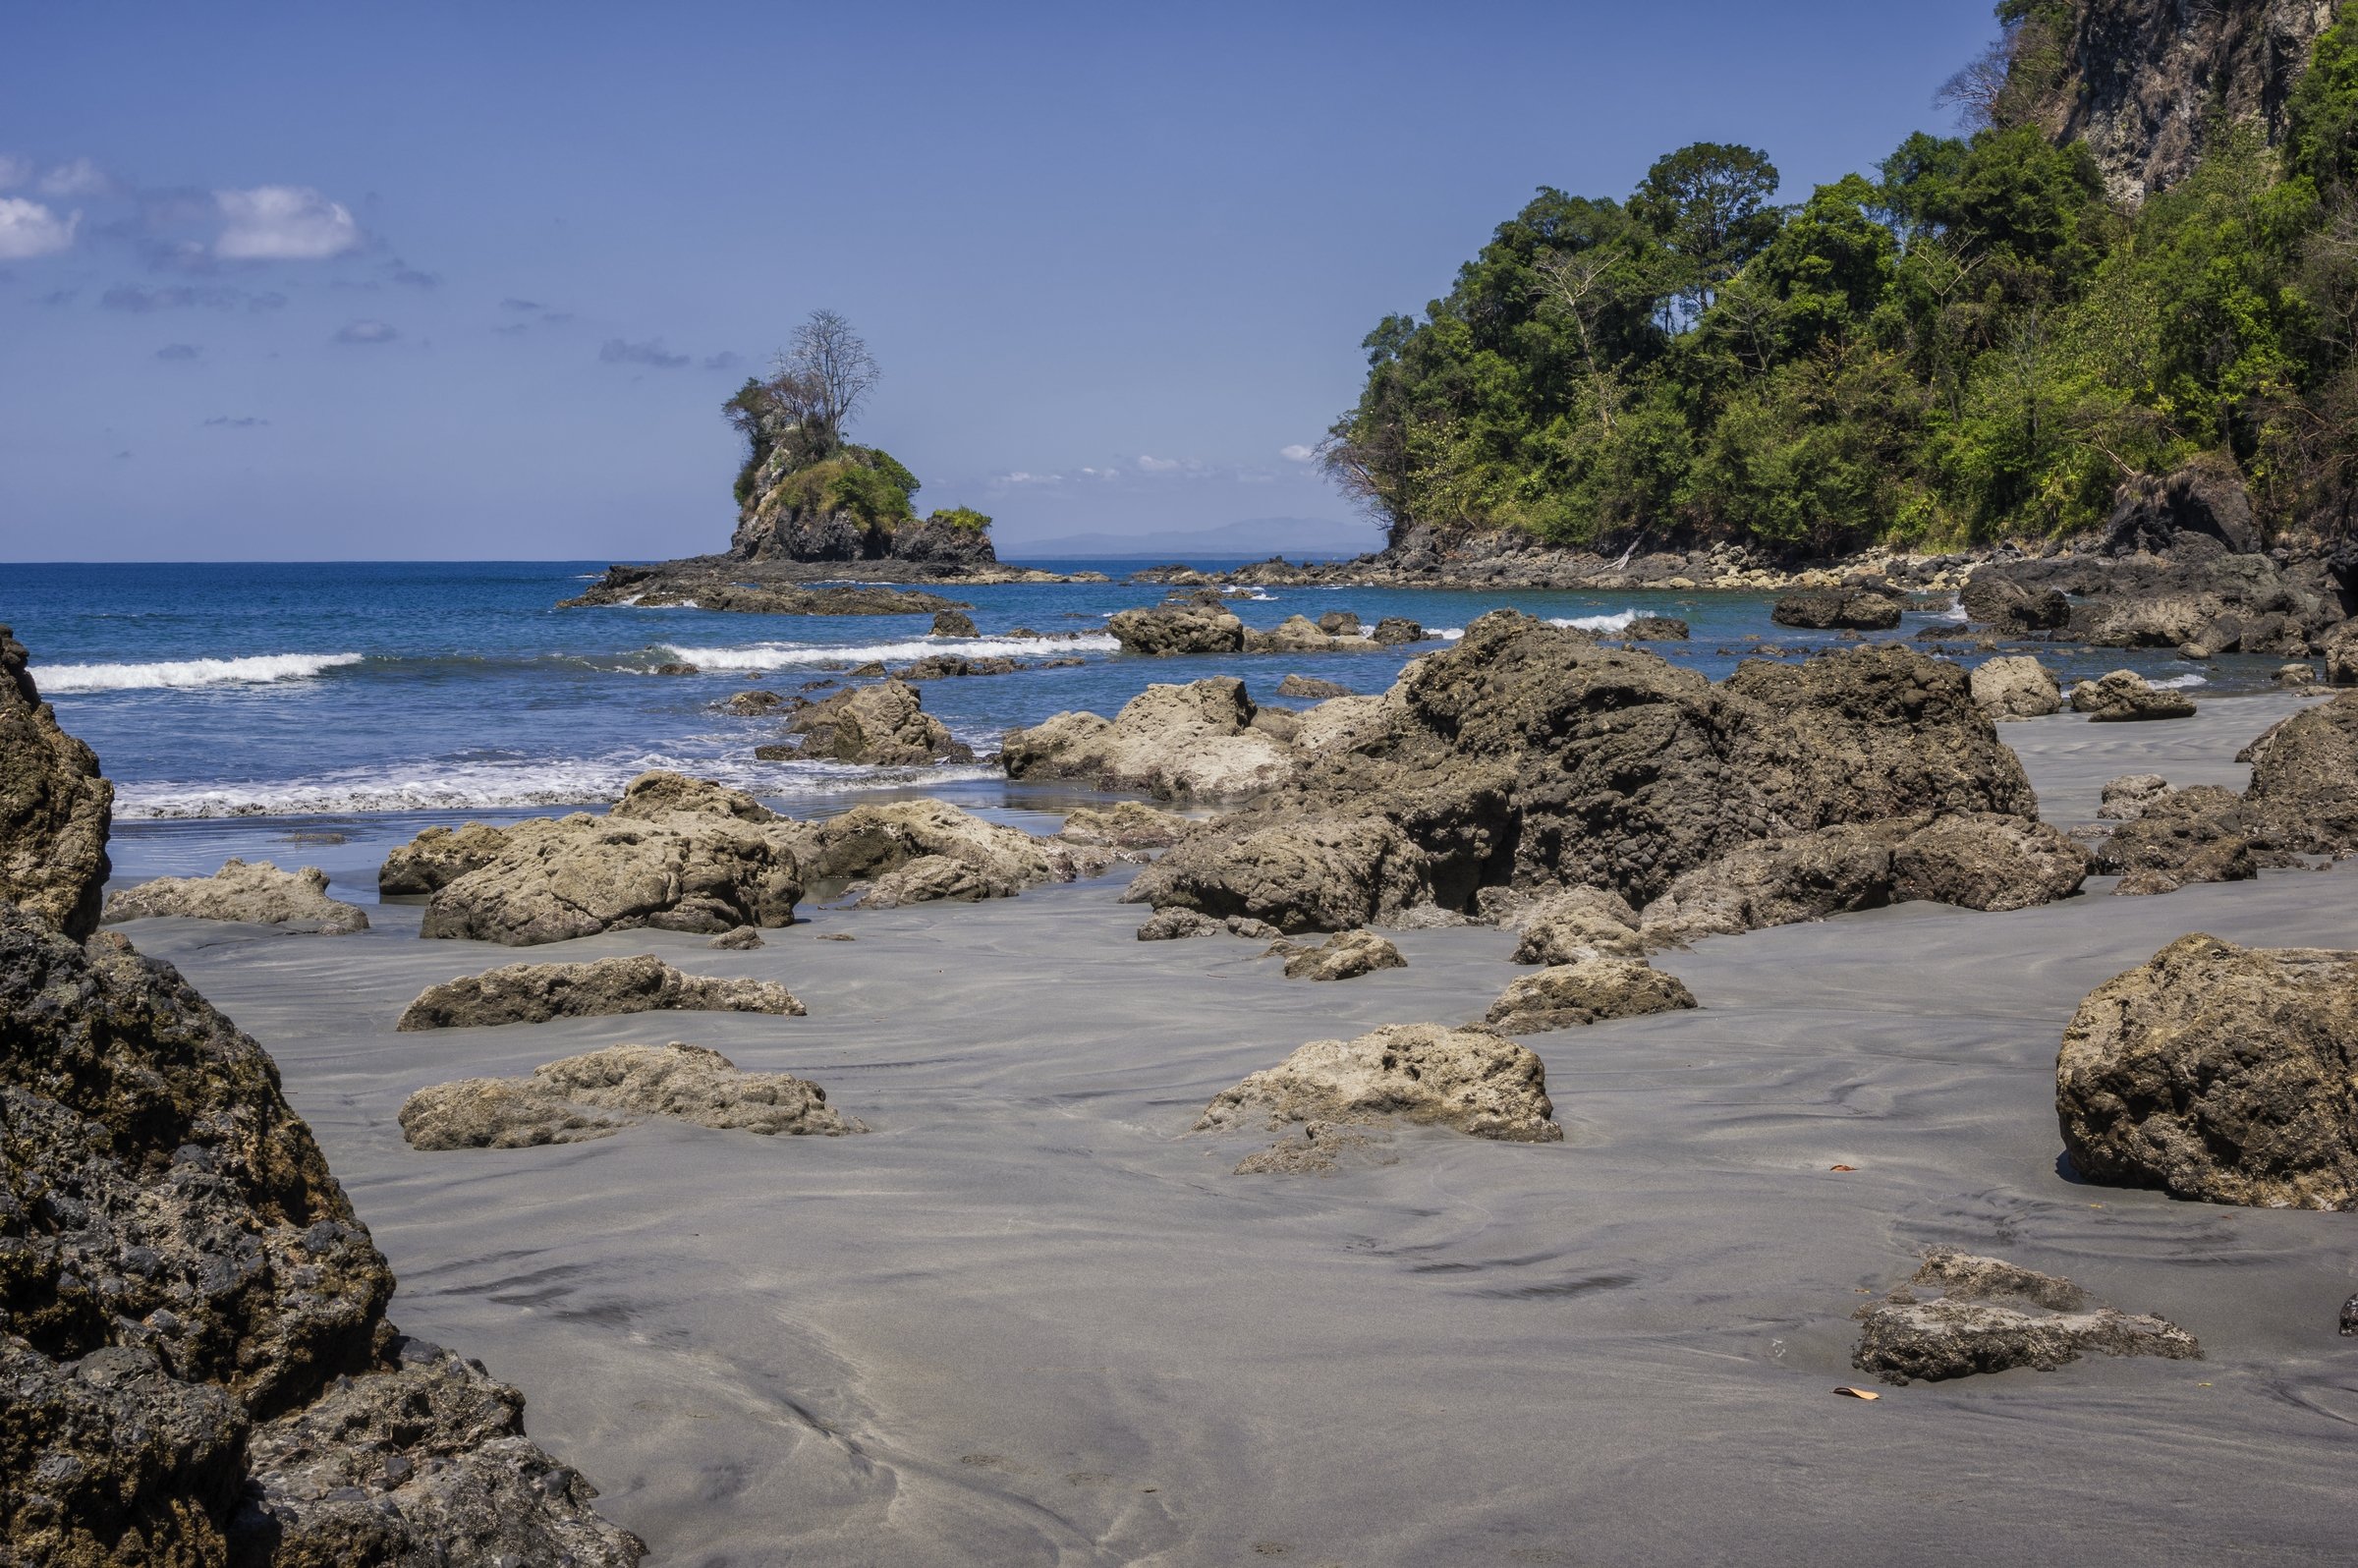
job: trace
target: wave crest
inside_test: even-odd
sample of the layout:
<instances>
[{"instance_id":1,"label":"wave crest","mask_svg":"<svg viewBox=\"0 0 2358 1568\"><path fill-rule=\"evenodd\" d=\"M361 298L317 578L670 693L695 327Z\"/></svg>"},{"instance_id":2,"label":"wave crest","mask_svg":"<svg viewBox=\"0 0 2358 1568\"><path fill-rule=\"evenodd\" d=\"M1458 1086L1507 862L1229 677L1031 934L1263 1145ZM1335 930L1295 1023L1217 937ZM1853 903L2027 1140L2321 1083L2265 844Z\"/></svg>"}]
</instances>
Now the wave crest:
<instances>
[{"instance_id":1,"label":"wave crest","mask_svg":"<svg viewBox=\"0 0 2358 1568\"><path fill-rule=\"evenodd\" d=\"M672 644L656 644L659 649L702 670L765 671L842 661L856 664L873 661L916 659L944 653L976 657L1116 650L1120 644L1110 635L1092 633L1035 639L980 638L932 638L867 644L814 644L767 643L742 646L700 646Z\"/></svg>"},{"instance_id":2,"label":"wave crest","mask_svg":"<svg viewBox=\"0 0 2358 1568\"><path fill-rule=\"evenodd\" d=\"M228 685L271 684L310 679L328 670L362 663L365 655L350 652L323 654L275 654L224 659L197 659L154 662L37 665L31 671L43 695L153 689L191 689Z\"/></svg>"}]
</instances>

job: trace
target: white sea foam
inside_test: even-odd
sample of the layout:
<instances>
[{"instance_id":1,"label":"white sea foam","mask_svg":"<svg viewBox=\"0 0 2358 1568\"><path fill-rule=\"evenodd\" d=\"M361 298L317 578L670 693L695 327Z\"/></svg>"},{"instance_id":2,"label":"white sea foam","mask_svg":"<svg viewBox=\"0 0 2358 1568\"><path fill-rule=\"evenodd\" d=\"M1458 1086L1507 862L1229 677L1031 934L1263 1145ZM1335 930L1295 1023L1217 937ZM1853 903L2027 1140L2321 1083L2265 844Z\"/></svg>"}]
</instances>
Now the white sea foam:
<instances>
[{"instance_id":1,"label":"white sea foam","mask_svg":"<svg viewBox=\"0 0 2358 1568\"><path fill-rule=\"evenodd\" d=\"M1954 601L1949 609L1941 614L1940 619L1956 623L1966 623L1970 618L1961 598Z\"/></svg>"},{"instance_id":2,"label":"white sea foam","mask_svg":"<svg viewBox=\"0 0 2358 1568\"><path fill-rule=\"evenodd\" d=\"M1433 630L1432 636L1440 640L1452 642L1461 640L1464 635L1464 628L1451 627Z\"/></svg>"},{"instance_id":3,"label":"white sea foam","mask_svg":"<svg viewBox=\"0 0 2358 1568\"><path fill-rule=\"evenodd\" d=\"M2192 672L2166 679L2150 680L2149 684L2157 689L2188 689L2209 684L2207 676Z\"/></svg>"},{"instance_id":4,"label":"white sea foam","mask_svg":"<svg viewBox=\"0 0 2358 1568\"><path fill-rule=\"evenodd\" d=\"M1619 612L1573 618L1548 618L1548 624L1559 627L1601 633L1613 633L1626 630L1639 616L1640 612L1634 609L1626 609Z\"/></svg>"},{"instance_id":5,"label":"white sea foam","mask_svg":"<svg viewBox=\"0 0 2358 1568\"><path fill-rule=\"evenodd\" d=\"M709 778L765 797L819 795L869 788L889 788L999 777L996 769L979 765L881 768L835 762L749 762L649 754L626 757L520 762L441 762L338 771L310 779L214 784L164 782L125 785L118 792L115 814L126 819L186 819L382 812L446 812L601 806L619 799L630 780L654 767Z\"/></svg>"},{"instance_id":6,"label":"white sea foam","mask_svg":"<svg viewBox=\"0 0 2358 1568\"><path fill-rule=\"evenodd\" d=\"M350 652L326 654L276 654L235 658L125 663L35 665L32 672L43 695L148 689L186 689L244 684L269 684L310 679L327 670L361 663L365 655Z\"/></svg>"},{"instance_id":7,"label":"white sea foam","mask_svg":"<svg viewBox=\"0 0 2358 1568\"><path fill-rule=\"evenodd\" d=\"M1110 634L1088 633L1070 636L1034 639L988 638L930 638L883 644L828 644L766 643L741 646L697 646L672 644L656 644L660 650L704 670L761 671L803 667L838 661L854 663L923 658L929 655L952 654L969 657L1008 656L1116 650L1120 644Z\"/></svg>"}]
</instances>

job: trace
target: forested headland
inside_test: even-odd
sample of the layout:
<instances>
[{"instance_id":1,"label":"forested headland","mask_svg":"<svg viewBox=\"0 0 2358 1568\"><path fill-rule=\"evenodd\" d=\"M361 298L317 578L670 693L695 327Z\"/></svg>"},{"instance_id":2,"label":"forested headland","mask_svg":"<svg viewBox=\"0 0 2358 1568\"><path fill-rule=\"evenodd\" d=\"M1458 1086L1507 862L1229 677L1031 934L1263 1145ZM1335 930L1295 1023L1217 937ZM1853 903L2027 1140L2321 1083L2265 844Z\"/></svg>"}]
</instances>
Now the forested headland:
<instances>
[{"instance_id":1,"label":"forested headland","mask_svg":"<svg viewBox=\"0 0 2358 1568\"><path fill-rule=\"evenodd\" d=\"M2347 539L2358 491L2358 4L2293 6L2290 0L2225 0L2189 24L2157 0L2001 0L1998 40L1941 92L1964 134L1913 134L1881 162L1783 204L1770 154L1742 144L1699 143L1663 155L1625 198L1541 189L1422 313L1387 316L1367 338L1368 381L1322 449L1329 472L1402 536L1517 529L1552 544L1605 548L1734 539L1789 556L1824 556L1881 542L1937 547L2067 535L2104 524L2122 483L2195 467L2240 482L2275 538ZM2154 134L2111 103L2134 74L2136 91L2176 95L2177 123Z\"/></svg>"}]
</instances>

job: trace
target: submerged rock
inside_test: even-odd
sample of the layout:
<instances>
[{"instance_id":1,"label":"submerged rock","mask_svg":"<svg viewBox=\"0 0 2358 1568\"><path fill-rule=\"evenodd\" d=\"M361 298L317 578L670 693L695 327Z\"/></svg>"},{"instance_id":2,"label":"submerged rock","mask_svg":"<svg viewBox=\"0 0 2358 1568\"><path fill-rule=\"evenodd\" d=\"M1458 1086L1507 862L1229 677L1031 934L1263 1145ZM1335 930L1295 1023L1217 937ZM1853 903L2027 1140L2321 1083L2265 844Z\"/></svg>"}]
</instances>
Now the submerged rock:
<instances>
[{"instance_id":1,"label":"submerged rock","mask_svg":"<svg viewBox=\"0 0 2358 1568\"><path fill-rule=\"evenodd\" d=\"M99 924L103 888L111 869L106 851L113 792L89 747L62 731L28 668L28 653L6 626L0 626L0 901L16 903L79 938L88 935Z\"/></svg>"},{"instance_id":2,"label":"submerged rock","mask_svg":"<svg viewBox=\"0 0 2358 1568\"><path fill-rule=\"evenodd\" d=\"M609 1016L656 1010L733 1011L802 1016L806 1008L781 984L754 980L685 975L650 954L573 964L511 965L427 987L404 1012L395 1026L399 1032L538 1023L560 1018Z\"/></svg>"},{"instance_id":3,"label":"submerged rock","mask_svg":"<svg viewBox=\"0 0 2358 1568\"><path fill-rule=\"evenodd\" d=\"M1276 1131L1294 1124L1370 1125L1392 1119L1442 1126L1477 1137L1518 1142L1552 1142L1563 1138L1545 1091L1544 1065L1531 1051L1488 1030L1457 1030L1426 1024L1382 1028L1350 1040L1330 1039L1305 1044L1278 1066L1250 1076L1209 1102L1195 1130L1226 1133L1263 1126Z\"/></svg>"},{"instance_id":4,"label":"submerged rock","mask_svg":"<svg viewBox=\"0 0 2358 1568\"><path fill-rule=\"evenodd\" d=\"M419 1091L406 1100L397 1117L408 1142L419 1149L515 1148L602 1138L652 1115L716 1129L747 1131L761 1135L840 1135L868 1130L827 1105L823 1089L792 1075L746 1073L717 1051L676 1042L665 1046L618 1045L543 1064L527 1079L467 1079Z\"/></svg>"},{"instance_id":5,"label":"submerged rock","mask_svg":"<svg viewBox=\"0 0 2358 1568\"><path fill-rule=\"evenodd\" d=\"M1972 697L1993 719L2001 721L2056 714L2062 704L2059 684L2052 673L2031 656L2006 656L1989 659L1970 672Z\"/></svg>"},{"instance_id":6,"label":"submerged rock","mask_svg":"<svg viewBox=\"0 0 2358 1568\"><path fill-rule=\"evenodd\" d=\"M804 889L800 828L777 817L740 791L660 771L640 775L603 818L585 813L524 820L504 830L502 844L492 859L438 887L425 911L420 933L427 938L470 938L511 945L534 945L615 930L648 927L709 934L743 925L771 927L789 924Z\"/></svg>"},{"instance_id":7,"label":"submerged rock","mask_svg":"<svg viewBox=\"0 0 2358 1568\"><path fill-rule=\"evenodd\" d=\"M367 929L370 924L363 908L328 897L328 875L316 867L284 872L269 862L248 863L233 857L211 877L158 878L111 895L104 905L103 921L110 924L156 917L181 917L277 925L289 930L325 934L345 934Z\"/></svg>"},{"instance_id":8,"label":"submerged rock","mask_svg":"<svg viewBox=\"0 0 2358 1568\"><path fill-rule=\"evenodd\" d=\"M1407 962L1393 942L1372 931L1362 929L1335 933L1322 943L1309 946L1283 942L1270 950L1283 955L1286 978L1319 981L1335 981L1357 978L1379 970L1407 968Z\"/></svg>"},{"instance_id":9,"label":"submerged rock","mask_svg":"<svg viewBox=\"0 0 2358 1568\"><path fill-rule=\"evenodd\" d=\"M1682 619L1654 615L1643 615L1635 618L1623 630L1621 636L1632 642L1668 641L1684 642L1691 639L1690 625Z\"/></svg>"},{"instance_id":10,"label":"submerged rock","mask_svg":"<svg viewBox=\"0 0 2358 1568\"><path fill-rule=\"evenodd\" d=\"M1486 1023L1505 1035L1525 1035L1589 1025L1607 1020L1695 1008L1699 1003L1679 979L1655 969L1643 959L1593 953L1579 955L1512 981L1487 1014Z\"/></svg>"},{"instance_id":11,"label":"submerged rock","mask_svg":"<svg viewBox=\"0 0 2358 1568\"><path fill-rule=\"evenodd\" d=\"M395 847L379 869L378 882L380 897L432 895L450 882L494 861L507 846L507 832L487 824L470 821L458 829L436 826L422 829L409 845Z\"/></svg>"},{"instance_id":12,"label":"submerged rock","mask_svg":"<svg viewBox=\"0 0 2358 1568\"><path fill-rule=\"evenodd\" d=\"M0 1107L8 1130L10 1190L25 1197L0 1273L0 1378L8 1389L6 1479L0 1481L0 1540L28 1563L422 1562L488 1568L500 1559L626 1568L645 1546L590 1510L590 1486L523 1437L516 1391L434 1358L466 1390L429 1394L383 1313L395 1282L304 1124L284 1102L270 1058L165 965L137 955L112 931L78 945L15 905L0 904ZM377 1473L363 1531L315 1477ZM361 1412L396 1409L402 1420L373 1426Z\"/></svg>"},{"instance_id":13,"label":"submerged rock","mask_svg":"<svg viewBox=\"0 0 2358 1568\"><path fill-rule=\"evenodd\" d=\"M2179 692L2156 688L2131 670L2116 670L2095 681L2083 681L2073 688L2070 700L2072 709L2100 722L2131 722L2174 719L2194 716L2196 705Z\"/></svg>"},{"instance_id":14,"label":"submerged rock","mask_svg":"<svg viewBox=\"0 0 2358 1568\"><path fill-rule=\"evenodd\" d=\"M2087 1354L2201 1359L2202 1351L2195 1337L2165 1319L2090 1305L2086 1293L2068 1279L2039 1273L1998 1260L1936 1251L1911 1278L1910 1285L1937 1287L1940 1295L1922 1301L1906 1286L1889 1300L1863 1310L1861 1334L1852 1365L1892 1384L1946 1379L2022 1368L2052 1371Z\"/></svg>"},{"instance_id":15,"label":"submerged rock","mask_svg":"<svg viewBox=\"0 0 2358 1568\"><path fill-rule=\"evenodd\" d=\"M2064 1035L2056 1066L2058 1121L2073 1166L2091 1181L2162 1189L2181 1198L2259 1206L2358 1209L2358 953L2297 949L2247 949L2198 932L2178 939L2145 964L2101 985L2085 1000Z\"/></svg>"}]
</instances>

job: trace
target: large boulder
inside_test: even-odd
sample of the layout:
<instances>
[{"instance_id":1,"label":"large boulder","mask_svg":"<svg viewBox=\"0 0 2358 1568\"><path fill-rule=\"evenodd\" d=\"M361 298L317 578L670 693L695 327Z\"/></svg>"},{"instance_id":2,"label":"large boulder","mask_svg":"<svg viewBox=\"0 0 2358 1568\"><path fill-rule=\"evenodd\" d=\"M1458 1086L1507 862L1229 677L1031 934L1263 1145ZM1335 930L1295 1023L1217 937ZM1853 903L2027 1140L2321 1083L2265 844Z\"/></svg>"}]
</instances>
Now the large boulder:
<instances>
[{"instance_id":1,"label":"large boulder","mask_svg":"<svg viewBox=\"0 0 2358 1568\"><path fill-rule=\"evenodd\" d=\"M2097 871L2122 878L2114 892L2129 895L2165 893L2193 883L2246 880L2257 876L2265 858L2272 865L2275 860L2262 817L2233 792L2217 786L2197 786L2175 791L2164 789L2137 800L2133 814L2095 846L2094 862ZM2129 797L2117 798L2113 809L2129 811Z\"/></svg>"},{"instance_id":2,"label":"large boulder","mask_svg":"<svg viewBox=\"0 0 2358 1568\"><path fill-rule=\"evenodd\" d=\"M1970 623L1986 626L2002 635L2019 636L2062 629L2070 623L2071 605L2068 596L2056 588L2029 588L1998 572L1981 571L1969 578L1958 598Z\"/></svg>"},{"instance_id":3,"label":"large boulder","mask_svg":"<svg viewBox=\"0 0 2358 1568\"><path fill-rule=\"evenodd\" d=\"M436 889L421 921L422 936L471 938L512 945L535 945L617 929L653 928L711 933L743 925L772 927L790 924L805 881L798 846L801 832L739 792L667 772L642 774L603 818L586 813L524 820L509 827L494 858Z\"/></svg>"},{"instance_id":4,"label":"large boulder","mask_svg":"<svg viewBox=\"0 0 2358 1568\"><path fill-rule=\"evenodd\" d=\"M1151 685L1109 721L1094 713L1063 712L1035 727L1010 731L1002 742L1002 761L1011 779L1079 779L1100 789L1144 792L1164 800L1216 801L1246 799L1291 780L1296 767L1286 742L1255 725L1260 713L1239 679L1218 676L1185 685Z\"/></svg>"},{"instance_id":5,"label":"large boulder","mask_svg":"<svg viewBox=\"0 0 2358 1568\"><path fill-rule=\"evenodd\" d=\"M147 918L180 917L275 925L287 930L341 935L369 928L369 922L364 909L329 897L327 872L313 867L285 872L269 862L248 863L233 857L211 877L161 877L113 894L104 904L103 919L107 924Z\"/></svg>"},{"instance_id":6,"label":"large boulder","mask_svg":"<svg viewBox=\"0 0 2358 1568\"><path fill-rule=\"evenodd\" d=\"M2238 476L2195 465L2162 478L2139 475L2118 486L2101 553L2111 557L2142 552L2167 554L2198 538L2229 554L2248 555L2259 553L2264 543L2247 491Z\"/></svg>"},{"instance_id":7,"label":"large boulder","mask_svg":"<svg viewBox=\"0 0 2358 1568\"><path fill-rule=\"evenodd\" d=\"M828 1105L821 1087L790 1075L744 1072L722 1054L702 1047L675 1042L659 1048L626 1043L543 1064L524 1079L471 1079L421 1090L408 1097L397 1116L406 1139L418 1149L515 1148L601 1138L650 1116L767 1136L840 1135L868 1130Z\"/></svg>"},{"instance_id":8,"label":"large boulder","mask_svg":"<svg viewBox=\"0 0 2358 1568\"><path fill-rule=\"evenodd\" d=\"M1304 1124L1364 1125L1391 1119L1441 1126L1476 1137L1516 1142L1553 1142L1564 1137L1546 1093L1544 1066L1531 1051L1489 1031L1426 1025L1388 1026L1349 1040L1329 1039L1305 1044L1276 1067L1253 1074L1213 1098L1196 1125L1196 1131L1279 1130Z\"/></svg>"},{"instance_id":9,"label":"large boulder","mask_svg":"<svg viewBox=\"0 0 2358 1568\"><path fill-rule=\"evenodd\" d=\"M1103 870L1110 858L1101 850L1029 835L937 801L920 800L861 806L802 827L798 841L813 881L855 884L843 890L863 907L880 908L942 900L969 901L1008 897L1044 883L1072 881Z\"/></svg>"},{"instance_id":10,"label":"large boulder","mask_svg":"<svg viewBox=\"0 0 2358 1568\"><path fill-rule=\"evenodd\" d=\"M1346 633L1328 630L1297 613L1268 630L1247 629L1245 649L1252 652L1336 651L1369 651L1380 645L1371 638L1361 635L1355 630Z\"/></svg>"},{"instance_id":11,"label":"large boulder","mask_svg":"<svg viewBox=\"0 0 2358 1568\"><path fill-rule=\"evenodd\" d=\"M113 791L89 747L62 731L28 669L28 651L0 625L0 901L14 903L77 937L87 936L99 924L103 886L111 870L106 848Z\"/></svg>"},{"instance_id":12,"label":"large boulder","mask_svg":"<svg viewBox=\"0 0 2358 1568\"><path fill-rule=\"evenodd\" d=\"M2132 722L2191 718L2197 706L2180 692L2154 687L2134 671L2116 670L2095 681L2083 681L2074 687L2070 700L2073 711L2084 713L2096 722Z\"/></svg>"},{"instance_id":13,"label":"large boulder","mask_svg":"<svg viewBox=\"0 0 2358 1568\"><path fill-rule=\"evenodd\" d=\"M1486 1023L1502 1034L1525 1035L1594 1024L1601 1021L1695 1008L1698 1004L1688 987L1675 977L1655 969L1643 959L1591 953L1512 980L1488 1013Z\"/></svg>"},{"instance_id":14,"label":"large boulder","mask_svg":"<svg viewBox=\"0 0 2358 1568\"><path fill-rule=\"evenodd\" d=\"M2086 998L2064 1035L2056 1065L2056 1107L2064 1143L2077 1172L2095 1182L2162 1189L2179 1198L2269 1207L2358 1209L2358 954L2331 951L2249 949L2198 932L2175 941L2145 964L2103 984Z\"/></svg>"},{"instance_id":15,"label":"large boulder","mask_svg":"<svg viewBox=\"0 0 2358 1568\"><path fill-rule=\"evenodd\" d=\"M765 980L685 975L650 954L574 964L511 965L430 986L412 1002L396 1023L397 1032L545 1022L560 1018L623 1015L654 1010L736 1011L802 1017L806 1008L784 986Z\"/></svg>"},{"instance_id":16,"label":"large boulder","mask_svg":"<svg viewBox=\"0 0 2358 1568\"><path fill-rule=\"evenodd\" d=\"M486 824L471 821L456 829L438 826L423 829L408 844L394 848L380 868L378 878L379 897L430 895L452 881L492 862L508 844L505 830Z\"/></svg>"},{"instance_id":17,"label":"large boulder","mask_svg":"<svg viewBox=\"0 0 2358 1568\"><path fill-rule=\"evenodd\" d=\"M1716 861L1684 873L1643 911L1643 933L1648 946L1678 945L1698 938L1825 919L1831 915L1885 905L1894 897L1893 849L1890 833L1845 823L1809 833L1743 846Z\"/></svg>"},{"instance_id":18,"label":"large boulder","mask_svg":"<svg viewBox=\"0 0 2358 1568\"><path fill-rule=\"evenodd\" d=\"M785 728L798 742L758 747L756 756L766 760L801 758L888 766L973 761L972 748L957 740L940 720L924 712L918 689L896 678L835 694L796 713Z\"/></svg>"},{"instance_id":19,"label":"large boulder","mask_svg":"<svg viewBox=\"0 0 2358 1568\"><path fill-rule=\"evenodd\" d=\"M2059 684L2052 673L2030 656L2003 656L1991 659L1974 668L1969 679L1974 700L1994 720L2000 721L2045 716L2058 712L2062 704Z\"/></svg>"},{"instance_id":20,"label":"large boulder","mask_svg":"<svg viewBox=\"0 0 2358 1568\"><path fill-rule=\"evenodd\" d=\"M1961 813L1937 818L1894 846L1891 865L1894 902L1931 901L1981 911L2012 911L2055 902L2078 893L2090 867L2087 853L2054 825L2031 818L1986 813Z\"/></svg>"},{"instance_id":21,"label":"large boulder","mask_svg":"<svg viewBox=\"0 0 2358 1568\"><path fill-rule=\"evenodd\" d=\"M111 931L78 945L16 905L0 904L0 1119L8 1127L7 1261L0 1269L0 1379L9 1391L0 1454L0 1537L13 1560L56 1564L430 1562L468 1568L522 1561L628 1568L645 1547L590 1510L591 1486L523 1437L521 1395L453 1356L400 1336L382 1316L395 1282L307 1129L282 1098L271 1059L164 965L137 955Z\"/></svg>"},{"instance_id":22,"label":"large boulder","mask_svg":"<svg viewBox=\"0 0 2358 1568\"><path fill-rule=\"evenodd\" d=\"M1427 858L1396 825L1379 817L1266 819L1243 815L1197 829L1131 881L1121 901L1189 909L1219 920L1234 916L1265 922L1284 932L1348 930L1432 899Z\"/></svg>"},{"instance_id":23,"label":"large boulder","mask_svg":"<svg viewBox=\"0 0 2358 1568\"><path fill-rule=\"evenodd\" d=\"M2252 781L2244 796L2248 808L2265 819L2272 842L2279 851L2343 857L2358 851L2358 694L2348 694L2299 712L2274 727L2262 746L2254 747Z\"/></svg>"},{"instance_id":24,"label":"large boulder","mask_svg":"<svg viewBox=\"0 0 2358 1568\"><path fill-rule=\"evenodd\" d=\"M1773 624L1800 629L1826 630L1890 630L1901 624L1902 608L1896 599L1873 590L1844 588L1803 591L1779 599L1770 610Z\"/></svg>"},{"instance_id":25,"label":"large boulder","mask_svg":"<svg viewBox=\"0 0 2358 1568\"><path fill-rule=\"evenodd\" d=\"M1247 644L1242 620L1216 605L1188 604L1124 610L1111 617L1106 628L1126 652L1150 656L1241 652Z\"/></svg>"},{"instance_id":26,"label":"large boulder","mask_svg":"<svg viewBox=\"0 0 2358 1568\"><path fill-rule=\"evenodd\" d=\"M2323 656L2326 682L2335 686L2358 686L2358 618L2342 622L2322 638L2319 650Z\"/></svg>"},{"instance_id":27,"label":"large boulder","mask_svg":"<svg viewBox=\"0 0 2358 1568\"><path fill-rule=\"evenodd\" d=\"M1512 959L1518 964L1566 965L1592 953L1631 958L1641 957L1647 951L1639 915L1621 895L1600 888L1576 887L1542 899L1518 912L1513 923L1520 938Z\"/></svg>"},{"instance_id":28,"label":"large boulder","mask_svg":"<svg viewBox=\"0 0 2358 1568\"><path fill-rule=\"evenodd\" d=\"M1936 1250L1908 1281L1884 1301L1860 1311L1862 1326L1852 1365L1895 1385L2028 1368L2049 1372L2089 1354L2201 1359L2200 1343L2176 1324L2156 1316L2127 1315L2095 1303L2070 1279L2041 1273L1997 1259Z\"/></svg>"}]
</instances>

